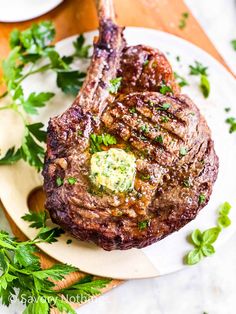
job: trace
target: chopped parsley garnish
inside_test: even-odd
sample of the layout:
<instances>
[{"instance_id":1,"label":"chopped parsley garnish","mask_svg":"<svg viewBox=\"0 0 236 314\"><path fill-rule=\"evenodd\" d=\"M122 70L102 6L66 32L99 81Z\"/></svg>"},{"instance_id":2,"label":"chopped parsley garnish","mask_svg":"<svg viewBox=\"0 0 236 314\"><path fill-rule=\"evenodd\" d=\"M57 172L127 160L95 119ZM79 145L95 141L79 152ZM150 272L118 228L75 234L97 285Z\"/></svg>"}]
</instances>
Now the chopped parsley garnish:
<instances>
[{"instance_id":1,"label":"chopped parsley garnish","mask_svg":"<svg viewBox=\"0 0 236 314\"><path fill-rule=\"evenodd\" d=\"M231 108L229 107L227 107L224 109L226 113L230 112Z\"/></svg>"},{"instance_id":2,"label":"chopped parsley garnish","mask_svg":"<svg viewBox=\"0 0 236 314\"><path fill-rule=\"evenodd\" d=\"M111 79L109 83L109 87L108 91L112 94L116 94L118 91L120 87L122 79L122 77L116 77L118 78Z\"/></svg>"},{"instance_id":3,"label":"chopped parsley garnish","mask_svg":"<svg viewBox=\"0 0 236 314\"><path fill-rule=\"evenodd\" d=\"M142 180L146 181L150 180L151 176L149 175L142 175L140 176Z\"/></svg>"},{"instance_id":4,"label":"chopped parsley garnish","mask_svg":"<svg viewBox=\"0 0 236 314\"><path fill-rule=\"evenodd\" d=\"M190 70L190 75L200 76L200 81L199 86L202 93L205 98L206 98L209 96L210 92L210 83L208 79L208 72L207 74L208 67L203 66L200 62L196 61L194 66L191 65L189 66Z\"/></svg>"},{"instance_id":5,"label":"chopped parsley garnish","mask_svg":"<svg viewBox=\"0 0 236 314\"><path fill-rule=\"evenodd\" d=\"M193 66L194 65L189 65L190 71L190 75L201 75L208 76L207 69L208 71L208 67L203 66L200 62L196 61L195 60L195 65Z\"/></svg>"},{"instance_id":6,"label":"chopped parsley garnish","mask_svg":"<svg viewBox=\"0 0 236 314\"><path fill-rule=\"evenodd\" d=\"M132 113L136 113L136 108L134 107L130 108L129 107L129 112Z\"/></svg>"},{"instance_id":7,"label":"chopped parsley garnish","mask_svg":"<svg viewBox=\"0 0 236 314\"><path fill-rule=\"evenodd\" d=\"M189 16L189 13L187 12L183 12L181 15L181 19L180 19L178 27L180 28L178 29L182 29L181 30L185 28L187 24L187 20Z\"/></svg>"},{"instance_id":8,"label":"chopped parsley garnish","mask_svg":"<svg viewBox=\"0 0 236 314\"><path fill-rule=\"evenodd\" d=\"M181 147L179 151L180 155L183 156L187 155L187 151L188 152L186 148L185 147Z\"/></svg>"},{"instance_id":9,"label":"chopped parsley garnish","mask_svg":"<svg viewBox=\"0 0 236 314\"><path fill-rule=\"evenodd\" d=\"M183 180L183 185L188 188L191 187L191 182L189 178L187 178Z\"/></svg>"},{"instance_id":10,"label":"chopped parsley garnish","mask_svg":"<svg viewBox=\"0 0 236 314\"><path fill-rule=\"evenodd\" d=\"M66 242L67 245L68 243L68 245L72 243L72 239L68 239Z\"/></svg>"},{"instance_id":11,"label":"chopped parsley garnish","mask_svg":"<svg viewBox=\"0 0 236 314\"><path fill-rule=\"evenodd\" d=\"M207 77L203 75L201 75L200 88L204 97L207 98L208 98L208 97L210 93L210 83Z\"/></svg>"},{"instance_id":12,"label":"chopped parsley garnish","mask_svg":"<svg viewBox=\"0 0 236 314\"><path fill-rule=\"evenodd\" d=\"M149 220L143 220L145 221L140 221L138 222L138 226L139 230L142 230L140 231L147 229L147 228L149 225Z\"/></svg>"},{"instance_id":13,"label":"chopped parsley garnish","mask_svg":"<svg viewBox=\"0 0 236 314\"><path fill-rule=\"evenodd\" d=\"M140 128L140 130L146 134L149 132L149 126L147 125L142 125Z\"/></svg>"},{"instance_id":14,"label":"chopped parsley garnish","mask_svg":"<svg viewBox=\"0 0 236 314\"><path fill-rule=\"evenodd\" d=\"M74 185L77 181L78 180L74 177L71 177L67 178L67 181L70 185Z\"/></svg>"},{"instance_id":15,"label":"chopped parsley garnish","mask_svg":"<svg viewBox=\"0 0 236 314\"><path fill-rule=\"evenodd\" d=\"M175 79L176 79L179 86L182 87L187 86L189 85L186 79L182 76L181 76L176 72L174 72Z\"/></svg>"},{"instance_id":16,"label":"chopped parsley garnish","mask_svg":"<svg viewBox=\"0 0 236 314\"><path fill-rule=\"evenodd\" d=\"M162 144L163 143L163 139L162 135L160 135L156 137L155 140L157 142Z\"/></svg>"},{"instance_id":17,"label":"chopped parsley garnish","mask_svg":"<svg viewBox=\"0 0 236 314\"><path fill-rule=\"evenodd\" d=\"M149 62L148 58L147 61L146 59L143 63L143 66L147 66Z\"/></svg>"},{"instance_id":18,"label":"chopped parsley garnish","mask_svg":"<svg viewBox=\"0 0 236 314\"><path fill-rule=\"evenodd\" d=\"M236 131L236 118L232 117L230 117L226 119L226 123L230 125L229 133L232 133Z\"/></svg>"},{"instance_id":19,"label":"chopped parsley garnish","mask_svg":"<svg viewBox=\"0 0 236 314\"><path fill-rule=\"evenodd\" d=\"M56 179L56 183L58 187L62 186L64 182L62 178L61 177L57 177Z\"/></svg>"},{"instance_id":20,"label":"chopped parsley garnish","mask_svg":"<svg viewBox=\"0 0 236 314\"><path fill-rule=\"evenodd\" d=\"M171 106L171 104L167 103L163 103L160 108L157 109L161 110L165 110L164 111L168 110Z\"/></svg>"},{"instance_id":21,"label":"chopped parsley garnish","mask_svg":"<svg viewBox=\"0 0 236 314\"><path fill-rule=\"evenodd\" d=\"M236 51L236 39L235 39L231 41L232 48Z\"/></svg>"},{"instance_id":22,"label":"chopped parsley garnish","mask_svg":"<svg viewBox=\"0 0 236 314\"><path fill-rule=\"evenodd\" d=\"M161 122L165 123L169 122L170 118L167 116L161 116L160 119Z\"/></svg>"},{"instance_id":23,"label":"chopped parsley garnish","mask_svg":"<svg viewBox=\"0 0 236 314\"><path fill-rule=\"evenodd\" d=\"M181 58L180 60L180 56L176 56L176 57L177 62L180 62Z\"/></svg>"},{"instance_id":24,"label":"chopped parsley garnish","mask_svg":"<svg viewBox=\"0 0 236 314\"><path fill-rule=\"evenodd\" d=\"M207 197L203 194L200 194L199 197L199 204L203 204L205 202L206 198Z\"/></svg>"},{"instance_id":25,"label":"chopped parsley garnish","mask_svg":"<svg viewBox=\"0 0 236 314\"><path fill-rule=\"evenodd\" d=\"M91 134L90 137L90 151L92 154L97 152L102 151L101 146L102 145L108 146L111 145L116 144L117 142L116 138L112 135L107 133L106 133L99 135L95 134Z\"/></svg>"},{"instance_id":26,"label":"chopped parsley garnish","mask_svg":"<svg viewBox=\"0 0 236 314\"><path fill-rule=\"evenodd\" d=\"M78 130L77 133L79 136L83 135L83 131L82 130Z\"/></svg>"},{"instance_id":27,"label":"chopped parsley garnish","mask_svg":"<svg viewBox=\"0 0 236 314\"><path fill-rule=\"evenodd\" d=\"M171 87L166 85L163 83L159 91L161 94L166 95L168 93L173 93L173 91Z\"/></svg>"},{"instance_id":28,"label":"chopped parsley garnish","mask_svg":"<svg viewBox=\"0 0 236 314\"><path fill-rule=\"evenodd\" d=\"M215 249L213 245L217 240L220 233L222 232L223 228L227 228L231 224L231 220L228 216L231 208L231 206L227 201L220 206L219 211L219 215L217 221L217 226L206 230L202 232L198 229L194 230L191 235L191 243L195 248L189 252L186 257L186 264L193 265L201 261L205 257L210 256L215 253Z\"/></svg>"}]
</instances>

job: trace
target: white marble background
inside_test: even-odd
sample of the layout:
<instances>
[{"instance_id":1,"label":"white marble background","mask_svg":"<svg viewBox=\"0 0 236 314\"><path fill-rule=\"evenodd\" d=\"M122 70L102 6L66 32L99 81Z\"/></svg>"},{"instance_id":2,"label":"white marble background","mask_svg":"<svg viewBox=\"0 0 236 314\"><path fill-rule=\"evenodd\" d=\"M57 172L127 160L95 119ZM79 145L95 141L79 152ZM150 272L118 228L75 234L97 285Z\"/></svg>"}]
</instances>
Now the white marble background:
<instances>
[{"instance_id":1,"label":"white marble background","mask_svg":"<svg viewBox=\"0 0 236 314\"><path fill-rule=\"evenodd\" d=\"M160 278L127 282L108 293L102 296L95 301L88 304L79 309L77 313L84 314L124 314L128 313L143 314L202 314L205 312L209 314L236 314L236 234L229 242L219 249L217 253L212 257L206 259L201 263L186 270ZM185 1L201 24L232 70L236 75L236 52L234 52L230 44L231 39L236 39L236 0L185 0ZM21 313L23 308L21 304L17 303L8 308L4 307L0 305L0 314L17 314ZM3 212L0 212L1 229L8 228L7 223L3 216Z\"/></svg>"}]
</instances>

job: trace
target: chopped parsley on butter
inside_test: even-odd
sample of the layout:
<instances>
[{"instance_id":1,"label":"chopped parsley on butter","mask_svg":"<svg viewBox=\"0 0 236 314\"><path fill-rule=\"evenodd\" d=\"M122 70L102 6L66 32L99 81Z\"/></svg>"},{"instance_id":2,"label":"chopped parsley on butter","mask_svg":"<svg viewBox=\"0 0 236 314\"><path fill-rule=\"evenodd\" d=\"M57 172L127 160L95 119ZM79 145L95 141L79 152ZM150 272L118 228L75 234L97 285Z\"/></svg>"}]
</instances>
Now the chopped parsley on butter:
<instances>
[{"instance_id":1,"label":"chopped parsley on butter","mask_svg":"<svg viewBox=\"0 0 236 314\"><path fill-rule=\"evenodd\" d=\"M124 192L132 189L134 185L134 181L136 172L136 161L134 155L125 152L124 150L115 148L111 148L111 149L93 154L91 158L91 163L90 178L93 184L98 188L102 190L104 189L109 191L118 192Z\"/></svg>"}]
</instances>

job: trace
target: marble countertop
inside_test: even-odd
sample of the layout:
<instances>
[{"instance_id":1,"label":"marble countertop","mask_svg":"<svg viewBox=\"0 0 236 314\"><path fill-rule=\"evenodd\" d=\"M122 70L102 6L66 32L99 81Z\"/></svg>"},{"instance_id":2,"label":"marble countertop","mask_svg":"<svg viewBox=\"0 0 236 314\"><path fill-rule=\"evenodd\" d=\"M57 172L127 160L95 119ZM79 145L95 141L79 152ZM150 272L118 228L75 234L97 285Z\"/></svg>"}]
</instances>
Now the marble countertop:
<instances>
[{"instance_id":1,"label":"marble countertop","mask_svg":"<svg viewBox=\"0 0 236 314\"><path fill-rule=\"evenodd\" d=\"M231 240L218 250L214 256L206 259L198 265L190 267L186 270L154 279L130 281L123 284L112 291L81 307L77 312L81 314L88 314L92 313L101 314L122 314L126 313L145 314L202 314L205 312L209 314L236 314L236 234ZM236 74L236 52L234 52L230 44L231 39L236 39L236 0L185 0L186 4L189 6L193 13L235 74ZM9 308L0 305L0 313L5 314L18 314L22 312L23 307L20 303L15 303ZM0 213L1 229L5 229L9 228L1 210Z\"/></svg>"}]
</instances>

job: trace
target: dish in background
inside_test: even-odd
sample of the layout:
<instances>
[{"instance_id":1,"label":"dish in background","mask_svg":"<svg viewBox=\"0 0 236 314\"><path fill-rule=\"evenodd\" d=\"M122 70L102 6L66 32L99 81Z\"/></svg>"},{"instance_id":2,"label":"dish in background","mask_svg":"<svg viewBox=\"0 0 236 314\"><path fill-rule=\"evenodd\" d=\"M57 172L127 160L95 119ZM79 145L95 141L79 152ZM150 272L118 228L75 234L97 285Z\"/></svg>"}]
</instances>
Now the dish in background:
<instances>
[{"instance_id":1,"label":"dish in background","mask_svg":"<svg viewBox=\"0 0 236 314\"><path fill-rule=\"evenodd\" d=\"M35 18L44 14L50 11L60 4L63 0L0 0L0 22L19 22L29 20Z\"/></svg>"}]
</instances>

